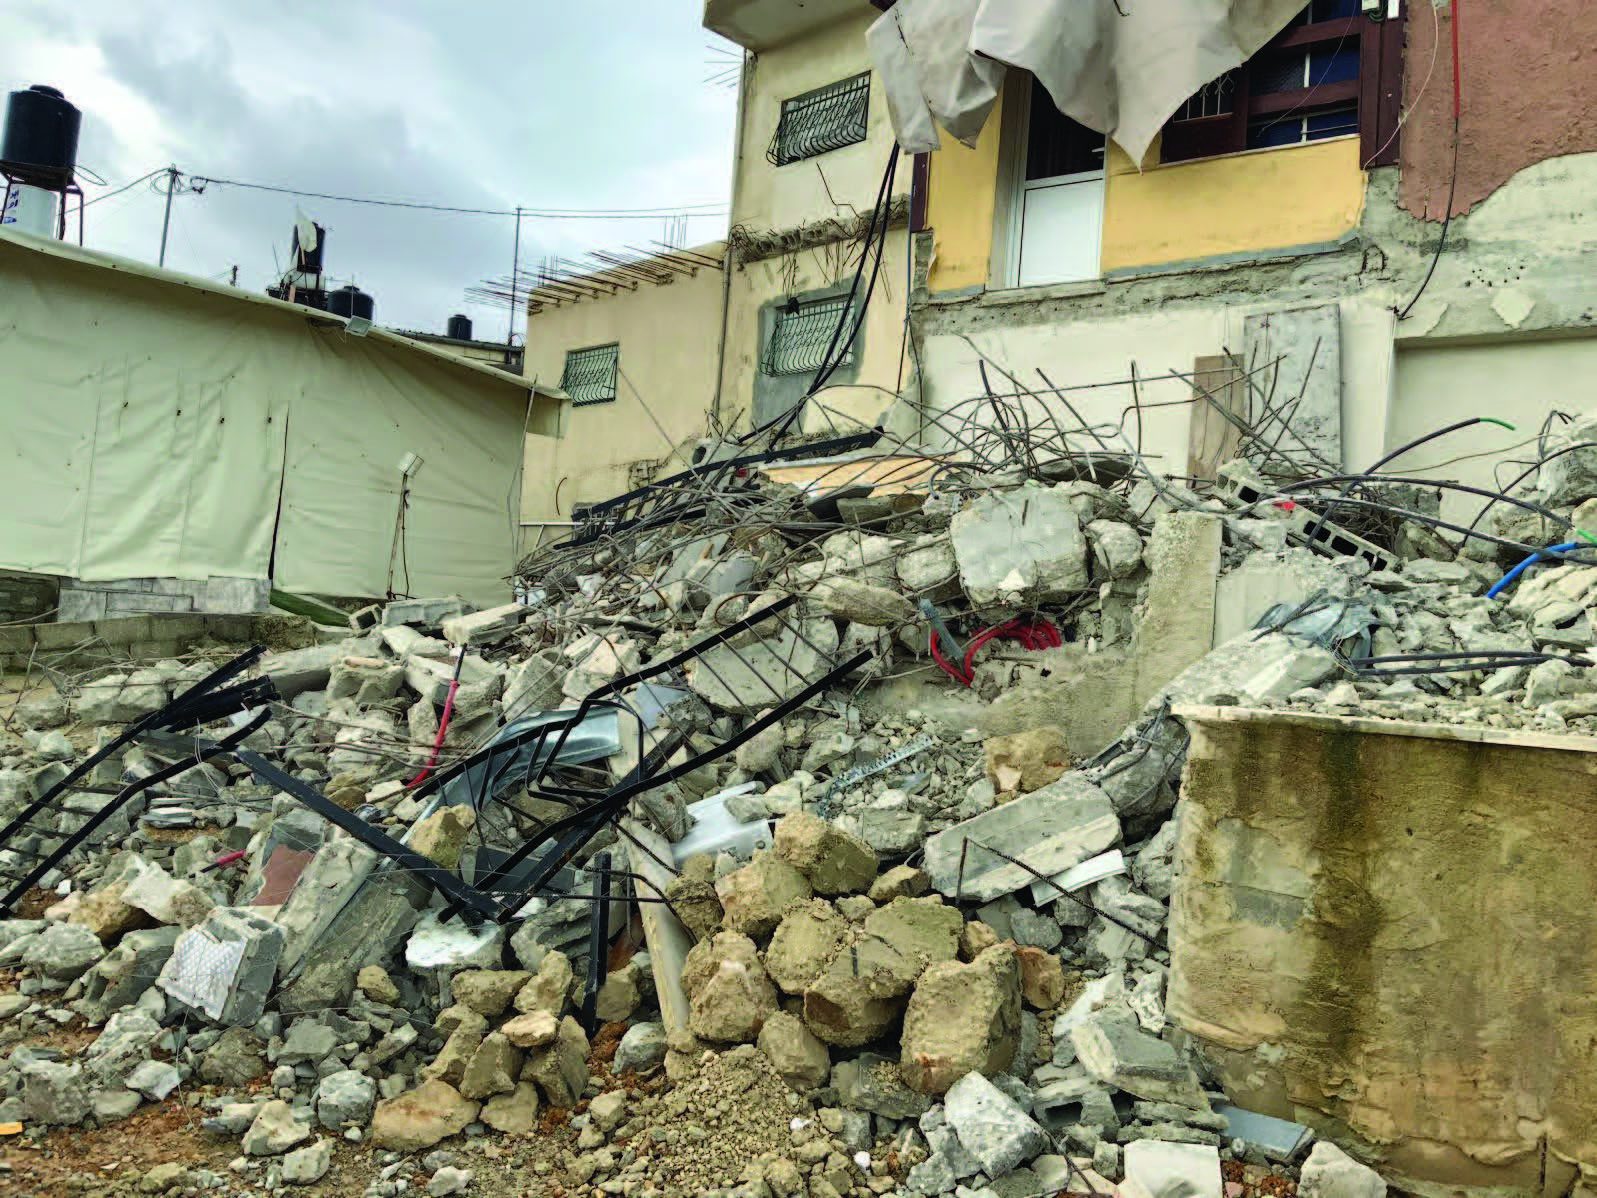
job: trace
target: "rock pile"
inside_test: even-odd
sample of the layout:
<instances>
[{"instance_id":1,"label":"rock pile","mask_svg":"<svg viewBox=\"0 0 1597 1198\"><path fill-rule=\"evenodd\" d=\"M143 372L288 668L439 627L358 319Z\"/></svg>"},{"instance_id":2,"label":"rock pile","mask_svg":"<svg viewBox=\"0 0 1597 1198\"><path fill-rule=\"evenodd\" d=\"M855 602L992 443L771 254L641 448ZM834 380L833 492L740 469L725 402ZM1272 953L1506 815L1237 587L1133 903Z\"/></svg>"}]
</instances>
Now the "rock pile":
<instances>
[{"instance_id":1,"label":"rock pile","mask_svg":"<svg viewBox=\"0 0 1597 1198\"><path fill-rule=\"evenodd\" d=\"M623 692L625 719L683 733L676 761L707 760L633 802L631 815L673 847L668 916L683 942L645 942L621 915L598 969L589 961L587 888L598 851L647 903L638 841L608 829L575 849L553 893L528 902L510 928L440 918L441 898L311 811L221 762L192 767L113 821L47 880L61 892L37 918L0 921L0 969L19 980L0 996L0 1122L93 1126L186 1091L204 1106L209 1131L241 1140L236 1174L269 1187L316 1184L331 1170L334 1136L393 1154L431 1153L429 1194L458 1193L472 1180L437 1148L455 1136L576 1137L536 1168L553 1193L791 1196L1084 1192L1114 1185L1220 1196L1222 1162L1264 1165L1263 1147L1233 1133L1199 1051L1164 1020L1185 734L1171 703L1238 703L1354 714L1582 729L1597 718L1597 682L1565 657L1590 650L1597 567L1557 564L1525 577L1507 602L1482 597L1504 563L1447 553L1433 536L1385 569L1286 549L1283 520L1175 512L1180 489L1030 481L969 496L839 501L840 517L786 529L720 511L554 556L524 577L526 602L479 612L456 600L404 600L360 614L348 634L264 661L284 701L249 743L344 808L468 881L566 810L511 781L434 810L406 785L435 755L455 761L517 721L555 711L796 594L795 621L756 623L659 684ZM158 709L209 667L164 662L97 674L70 698L27 698L0 770L0 821L49 788L92 738ZM1225 643L1170 648L1185 594L1171 547L1207 538L1215 553L1208 582L1252 605ZM864 664L728 753L713 753L837 661L865 652ZM1409 676L1379 671L1396 654L1493 653L1494 668ZM131 747L92 779L102 787L183 760L181 745ZM1126 717L1088 750L1053 699L1065 692ZM639 765L629 725L578 765L617 784ZM99 793L77 793L39 816L65 831L100 809ZM100 1032L75 1056L38 1045L45 1032L81 1020ZM1361 1167L1321 1147L1311 1164L1340 1186ZM390 1198L411 1183L397 1156L371 1195ZM757 656L782 683L776 700L741 668ZM10 865L38 847L19 836L0 852ZM1136 633L1149 621L1165 630L1152 649Z\"/></svg>"}]
</instances>

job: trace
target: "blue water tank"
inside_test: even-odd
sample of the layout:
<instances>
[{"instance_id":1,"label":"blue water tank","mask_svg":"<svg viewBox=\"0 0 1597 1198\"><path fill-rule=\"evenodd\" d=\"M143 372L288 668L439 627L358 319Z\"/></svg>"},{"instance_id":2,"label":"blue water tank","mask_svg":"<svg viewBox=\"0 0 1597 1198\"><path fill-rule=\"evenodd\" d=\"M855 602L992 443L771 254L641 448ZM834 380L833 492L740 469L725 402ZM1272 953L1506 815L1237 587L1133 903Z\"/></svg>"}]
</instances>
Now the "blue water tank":
<instances>
[{"instance_id":1,"label":"blue water tank","mask_svg":"<svg viewBox=\"0 0 1597 1198\"><path fill-rule=\"evenodd\" d=\"M0 170L17 181L52 190L62 191L73 182L82 113L65 99L61 90L45 85L34 85L28 89L10 92L3 131L0 135Z\"/></svg>"},{"instance_id":2,"label":"blue water tank","mask_svg":"<svg viewBox=\"0 0 1597 1198\"><path fill-rule=\"evenodd\" d=\"M461 314L455 314L448 319L447 326L447 336L452 339L467 341L472 340L472 322L468 316Z\"/></svg>"}]
</instances>

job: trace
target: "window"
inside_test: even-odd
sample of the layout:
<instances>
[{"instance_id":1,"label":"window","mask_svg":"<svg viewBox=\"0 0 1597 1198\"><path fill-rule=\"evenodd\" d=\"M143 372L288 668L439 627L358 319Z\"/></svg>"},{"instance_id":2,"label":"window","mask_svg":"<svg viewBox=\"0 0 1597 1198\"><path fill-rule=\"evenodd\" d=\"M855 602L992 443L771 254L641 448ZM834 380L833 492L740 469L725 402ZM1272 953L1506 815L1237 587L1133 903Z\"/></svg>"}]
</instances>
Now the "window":
<instances>
[{"instance_id":1,"label":"window","mask_svg":"<svg viewBox=\"0 0 1597 1198\"><path fill-rule=\"evenodd\" d=\"M1291 145L1357 134L1363 139L1362 160L1366 166L1387 165L1397 161L1396 129L1401 100L1402 18L1376 20L1364 14L1361 0L1313 0L1294 20L1250 61L1205 86L1185 103L1165 127L1160 158L1167 163L1248 150Z\"/></svg>"},{"instance_id":2,"label":"window","mask_svg":"<svg viewBox=\"0 0 1597 1198\"><path fill-rule=\"evenodd\" d=\"M776 311L775 323L762 361L762 372L772 377L813 372L822 366L840 323L844 326L838 342L848 335L854 315L846 296L801 303L792 301ZM850 365L853 360L853 345L841 357L840 365Z\"/></svg>"},{"instance_id":3,"label":"window","mask_svg":"<svg viewBox=\"0 0 1597 1198\"><path fill-rule=\"evenodd\" d=\"M772 165L782 166L861 142L866 139L869 102L870 76L868 72L783 102L778 127L766 154Z\"/></svg>"},{"instance_id":4,"label":"window","mask_svg":"<svg viewBox=\"0 0 1597 1198\"><path fill-rule=\"evenodd\" d=\"M1008 219L1010 240L1006 284L1021 287L1096 279L1100 273L1100 249L1103 218L1105 137L1059 112L1044 86L1031 79L1015 169L1014 210Z\"/></svg>"},{"instance_id":5,"label":"window","mask_svg":"<svg viewBox=\"0 0 1597 1198\"><path fill-rule=\"evenodd\" d=\"M560 387L572 399L574 406L584 406L615 402L619 348L617 344L568 351Z\"/></svg>"}]
</instances>

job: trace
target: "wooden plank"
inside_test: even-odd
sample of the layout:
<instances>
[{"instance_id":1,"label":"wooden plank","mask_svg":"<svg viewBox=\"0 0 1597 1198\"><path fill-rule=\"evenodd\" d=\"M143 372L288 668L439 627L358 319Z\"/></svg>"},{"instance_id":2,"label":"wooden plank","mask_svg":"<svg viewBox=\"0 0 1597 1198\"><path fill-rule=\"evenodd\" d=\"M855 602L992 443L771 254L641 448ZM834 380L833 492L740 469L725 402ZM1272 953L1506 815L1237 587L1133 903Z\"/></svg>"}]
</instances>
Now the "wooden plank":
<instances>
[{"instance_id":1,"label":"wooden plank","mask_svg":"<svg viewBox=\"0 0 1597 1198\"><path fill-rule=\"evenodd\" d=\"M663 1022L669 1031L688 1031L689 1003L682 984L682 974L687 954L692 945L692 937L668 906L659 902L645 901L638 904L643 924ZM672 860L671 848L664 838L635 820L627 819L620 824L626 834L636 842L627 844L628 861L633 872L642 879L638 884L641 898L662 897L675 874L650 857L649 852L667 863ZM639 844L648 849L649 853L639 850Z\"/></svg>"},{"instance_id":2,"label":"wooden plank","mask_svg":"<svg viewBox=\"0 0 1597 1198\"><path fill-rule=\"evenodd\" d=\"M1196 402L1192 405L1189 435L1189 472L1194 478L1216 480L1219 466L1235 457L1241 434L1237 427L1216 409L1216 404L1239 418L1246 419L1246 396L1242 364L1236 355L1221 355L1196 357L1193 369L1193 393Z\"/></svg>"}]
</instances>

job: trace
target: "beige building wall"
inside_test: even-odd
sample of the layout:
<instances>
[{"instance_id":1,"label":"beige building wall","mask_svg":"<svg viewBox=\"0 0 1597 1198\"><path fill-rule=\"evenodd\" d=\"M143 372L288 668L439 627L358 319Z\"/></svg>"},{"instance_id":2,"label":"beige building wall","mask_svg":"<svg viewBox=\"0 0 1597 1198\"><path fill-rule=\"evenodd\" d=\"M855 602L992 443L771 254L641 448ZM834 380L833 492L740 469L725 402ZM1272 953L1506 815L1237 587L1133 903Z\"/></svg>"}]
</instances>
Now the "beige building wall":
<instances>
[{"instance_id":1,"label":"beige building wall","mask_svg":"<svg viewBox=\"0 0 1597 1198\"><path fill-rule=\"evenodd\" d=\"M549 387L559 387L568 351L616 343L620 350L615 401L571 408L566 436L557 448L546 438L528 438L522 509L524 522L568 520L574 503L589 503L613 497L638 485L630 476L634 462L660 463L657 474L685 469L692 446L705 433L707 412L714 397L724 281L723 272L707 267L663 285L643 284L612 297L545 307L528 317L525 379ZM528 527L523 541L529 548L559 533L560 529ZM697 252L715 258L722 248L717 244Z\"/></svg>"},{"instance_id":2,"label":"beige building wall","mask_svg":"<svg viewBox=\"0 0 1597 1198\"><path fill-rule=\"evenodd\" d=\"M858 264L859 244L851 235L854 219L871 213L894 140L883 88L873 79L866 141L778 167L766 155L779 123L783 101L871 70L864 34L878 13L862 2L858 14L755 54L746 67L739 113L738 156L734 173L733 228L757 238L770 233L790 233L831 220L840 222L832 240L744 263L734 269L723 385L723 410L743 412L745 422L752 409L763 348L761 310L792 296L846 284ZM861 336L860 363L853 382L828 391L806 411L805 431L853 431L874 424L897 395L907 306L908 222L900 220L892 226L880 276ZM912 158L901 156L893 194L902 208L911 190Z\"/></svg>"}]
</instances>

